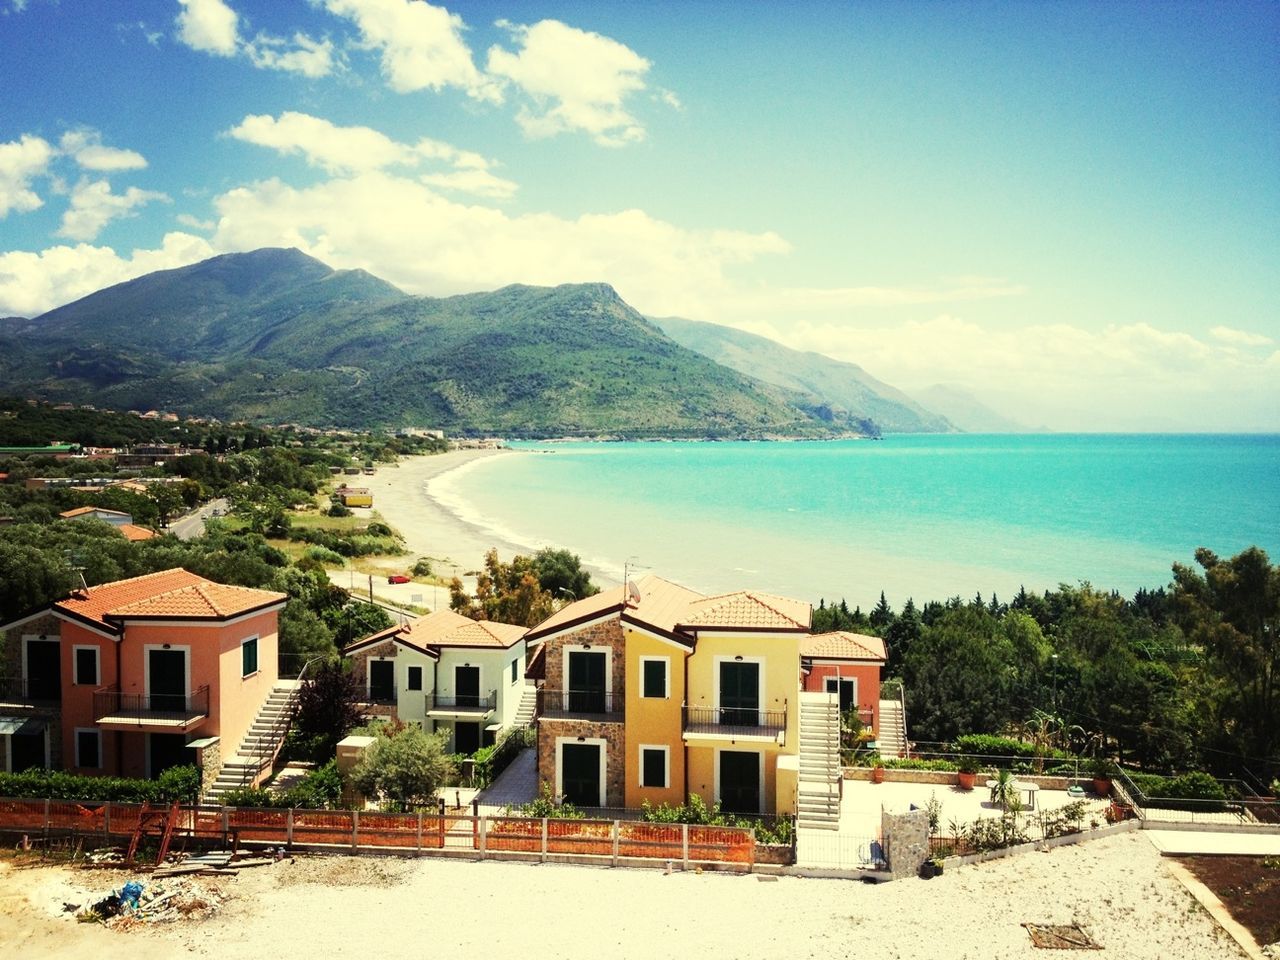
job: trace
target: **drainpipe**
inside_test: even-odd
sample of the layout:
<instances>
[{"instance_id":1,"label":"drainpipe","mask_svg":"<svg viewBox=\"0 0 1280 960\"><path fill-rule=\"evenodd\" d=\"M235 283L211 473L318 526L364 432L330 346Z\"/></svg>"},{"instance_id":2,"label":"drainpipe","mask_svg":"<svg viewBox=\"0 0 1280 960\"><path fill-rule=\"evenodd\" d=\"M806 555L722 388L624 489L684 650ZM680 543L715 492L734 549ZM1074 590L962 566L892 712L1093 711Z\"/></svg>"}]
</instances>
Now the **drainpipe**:
<instances>
[{"instance_id":1,"label":"drainpipe","mask_svg":"<svg viewBox=\"0 0 1280 960\"><path fill-rule=\"evenodd\" d=\"M122 647L124 636L123 627L119 636L115 643L115 670L116 680L115 685L119 691L123 693L121 668L122 660ZM117 730L115 734L115 767L117 776L123 776L122 760L123 756L123 731Z\"/></svg>"},{"instance_id":2,"label":"drainpipe","mask_svg":"<svg viewBox=\"0 0 1280 960\"><path fill-rule=\"evenodd\" d=\"M684 798L683 803L687 805L689 801L689 751L688 742L683 736L682 729L682 745L684 760ZM691 654L683 657L683 671L684 675L683 696L682 702L687 706L690 698L688 682L689 670L688 665ZM682 708L682 723L684 711Z\"/></svg>"}]
</instances>

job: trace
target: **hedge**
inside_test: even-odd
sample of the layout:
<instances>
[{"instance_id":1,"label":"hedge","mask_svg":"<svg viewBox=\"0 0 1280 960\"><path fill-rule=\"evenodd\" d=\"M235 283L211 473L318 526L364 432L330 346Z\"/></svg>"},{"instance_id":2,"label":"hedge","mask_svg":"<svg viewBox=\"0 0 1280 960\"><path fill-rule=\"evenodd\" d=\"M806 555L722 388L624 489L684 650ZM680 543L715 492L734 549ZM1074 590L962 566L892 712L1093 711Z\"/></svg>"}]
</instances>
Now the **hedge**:
<instances>
[{"instance_id":1,"label":"hedge","mask_svg":"<svg viewBox=\"0 0 1280 960\"><path fill-rule=\"evenodd\" d=\"M1145 798L1144 806L1161 809L1225 810L1226 795L1223 786L1207 773L1195 771L1176 776L1164 776L1125 770L1126 775L1142 792ZM1191 804L1179 801L1198 801Z\"/></svg>"},{"instance_id":2,"label":"hedge","mask_svg":"<svg viewBox=\"0 0 1280 960\"><path fill-rule=\"evenodd\" d=\"M943 759L897 758L885 758L880 762L885 769L896 769L938 771L944 772L958 770L958 763Z\"/></svg>"},{"instance_id":3,"label":"hedge","mask_svg":"<svg viewBox=\"0 0 1280 960\"><path fill-rule=\"evenodd\" d=\"M193 802L199 798L200 774L195 766L183 766L166 770L156 780L92 776L78 776L59 771L29 770L16 774L0 772L0 796L17 799L53 799L58 800L168 803L174 801Z\"/></svg>"}]
</instances>

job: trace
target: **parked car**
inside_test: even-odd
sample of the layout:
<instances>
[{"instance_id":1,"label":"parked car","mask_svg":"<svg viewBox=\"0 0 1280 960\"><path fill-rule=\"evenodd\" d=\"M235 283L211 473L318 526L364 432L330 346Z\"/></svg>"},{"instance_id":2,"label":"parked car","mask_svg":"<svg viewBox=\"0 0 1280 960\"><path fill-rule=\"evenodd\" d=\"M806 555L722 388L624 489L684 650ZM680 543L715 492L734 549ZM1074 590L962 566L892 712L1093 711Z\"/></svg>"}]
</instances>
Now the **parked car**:
<instances>
[{"instance_id":1,"label":"parked car","mask_svg":"<svg viewBox=\"0 0 1280 960\"><path fill-rule=\"evenodd\" d=\"M410 576L402 574L394 574L387 577L387 579L389 584L401 584L410 583L412 578Z\"/></svg>"}]
</instances>

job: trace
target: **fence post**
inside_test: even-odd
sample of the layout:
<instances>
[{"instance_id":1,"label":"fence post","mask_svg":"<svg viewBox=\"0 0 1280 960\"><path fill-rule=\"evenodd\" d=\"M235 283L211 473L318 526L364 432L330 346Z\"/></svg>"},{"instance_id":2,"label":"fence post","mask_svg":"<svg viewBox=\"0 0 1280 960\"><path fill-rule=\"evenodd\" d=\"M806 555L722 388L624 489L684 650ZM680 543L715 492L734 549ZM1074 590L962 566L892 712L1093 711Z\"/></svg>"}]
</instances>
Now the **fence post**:
<instances>
[{"instance_id":1,"label":"fence post","mask_svg":"<svg viewBox=\"0 0 1280 960\"><path fill-rule=\"evenodd\" d=\"M619 860L619 834L620 830L619 821L615 819L612 830L612 866L617 867Z\"/></svg>"},{"instance_id":2,"label":"fence post","mask_svg":"<svg viewBox=\"0 0 1280 960\"><path fill-rule=\"evenodd\" d=\"M488 817L483 817L479 819L479 851L481 860L485 859L487 854L487 839Z\"/></svg>"},{"instance_id":3,"label":"fence post","mask_svg":"<svg viewBox=\"0 0 1280 960\"><path fill-rule=\"evenodd\" d=\"M417 812L416 843L416 851L420 854L422 847L423 814L420 807Z\"/></svg>"},{"instance_id":4,"label":"fence post","mask_svg":"<svg viewBox=\"0 0 1280 960\"><path fill-rule=\"evenodd\" d=\"M687 871L689 868L689 823L682 823L682 869Z\"/></svg>"},{"instance_id":5,"label":"fence post","mask_svg":"<svg viewBox=\"0 0 1280 960\"><path fill-rule=\"evenodd\" d=\"M548 818L543 817L541 824L541 859L544 864L547 860L548 850Z\"/></svg>"},{"instance_id":6,"label":"fence post","mask_svg":"<svg viewBox=\"0 0 1280 960\"><path fill-rule=\"evenodd\" d=\"M294 839L294 810L292 807L287 810L287 822L286 826L287 846L292 847Z\"/></svg>"},{"instance_id":7,"label":"fence post","mask_svg":"<svg viewBox=\"0 0 1280 960\"><path fill-rule=\"evenodd\" d=\"M352 810L352 832L351 847L353 852L357 852L358 848L359 810Z\"/></svg>"},{"instance_id":8,"label":"fence post","mask_svg":"<svg viewBox=\"0 0 1280 960\"><path fill-rule=\"evenodd\" d=\"M751 842L749 852L748 873L752 873L754 869L755 857L756 833L754 826L750 831L750 838Z\"/></svg>"},{"instance_id":9,"label":"fence post","mask_svg":"<svg viewBox=\"0 0 1280 960\"><path fill-rule=\"evenodd\" d=\"M44 800L43 830L47 832L50 828L50 800L46 797Z\"/></svg>"},{"instance_id":10,"label":"fence post","mask_svg":"<svg viewBox=\"0 0 1280 960\"><path fill-rule=\"evenodd\" d=\"M104 841L110 836L111 830L111 801L107 801L104 806Z\"/></svg>"},{"instance_id":11,"label":"fence post","mask_svg":"<svg viewBox=\"0 0 1280 960\"><path fill-rule=\"evenodd\" d=\"M223 846L225 847L228 838L229 830L229 813L227 807L223 806L221 817L223 840Z\"/></svg>"}]
</instances>

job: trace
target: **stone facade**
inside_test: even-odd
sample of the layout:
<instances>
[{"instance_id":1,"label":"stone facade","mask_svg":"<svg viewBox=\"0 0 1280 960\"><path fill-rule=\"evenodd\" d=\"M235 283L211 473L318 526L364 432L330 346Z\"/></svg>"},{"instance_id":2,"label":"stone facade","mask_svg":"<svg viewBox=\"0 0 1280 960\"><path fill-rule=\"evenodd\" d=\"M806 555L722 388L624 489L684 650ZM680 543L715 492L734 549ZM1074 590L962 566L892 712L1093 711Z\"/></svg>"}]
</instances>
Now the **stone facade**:
<instances>
[{"instance_id":1,"label":"stone facade","mask_svg":"<svg viewBox=\"0 0 1280 960\"><path fill-rule=\"evenodd\" d=\"M622 697L625 690L625 640L621 622L616 618L590 625L547 641L544 689L555 691L563 690L565 665L564 650L566 646L575 647L589 644L593 649L608 649L611 653L611 688L615 696Z\"/></svg>"},{"instance_id":2,"label":"stone facade","mask_svg":"<svg viewBox=\"0 0 1280 960\"><path fill-rule=\"evenodd\" d=\"M367 689L368 663L369 659L395 659L399 648L395 642L389 640L383 643L359 651L351 656L352 666L352 674L357 681L360 689Z\"/></svg>"},{"instance_id":3,"label":"stone facade","mask_svg":"<svg viewBox=\"0 0 1280 960\"><path fill-rule=\"evenodd\" d=\"M20 680L22 676L22 637L27 636L46 636L54 640L61 636L61 622L50 613L8 631L0 644L0 693L5 678ZM49 765L51 769L63 769L62 712L60 705L54 702L43 702L39 704L24 704L19 710L8 710L5 714L46 721ZM0 772L8 768L7 738L0 738Z\"/></svg>"},{"instance_id":4,"label":"stone facade","mask_svg":"<svg viewBox=\"0 0 1280 960\"><path fill-rule=\"evenodd\" d=\"M927 810L919 809L896 813L882 809L882 836L892 878L897 879L917 875L922 864L930 857L929 830L929 819Z\"/></svg>"},{"instance_id":5,"label":"stone facade","mask_svg":"<svg viewBox=\"0 0 1280 960\"><path fill-rule=\"evenodd\" d=\"M565 738L606 739L605 805L609 807L623 807L625 803L625 728L623 724L576 720L538 720L538 752L539 792L555 796L556 782L556 739Z\"/></svg>"}]
</instances>

